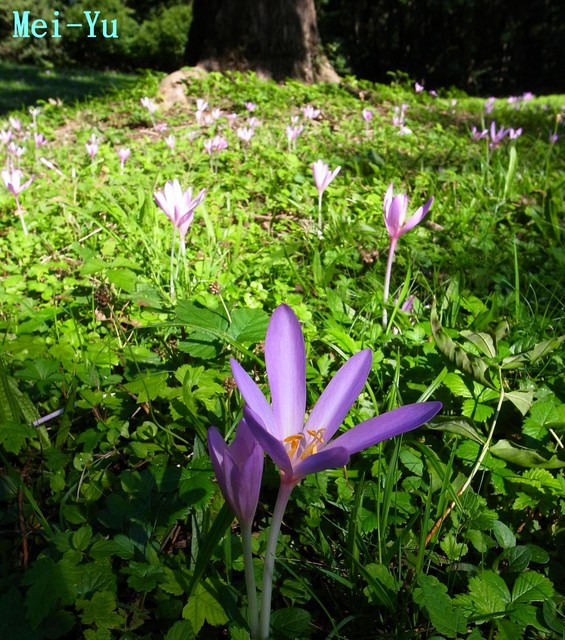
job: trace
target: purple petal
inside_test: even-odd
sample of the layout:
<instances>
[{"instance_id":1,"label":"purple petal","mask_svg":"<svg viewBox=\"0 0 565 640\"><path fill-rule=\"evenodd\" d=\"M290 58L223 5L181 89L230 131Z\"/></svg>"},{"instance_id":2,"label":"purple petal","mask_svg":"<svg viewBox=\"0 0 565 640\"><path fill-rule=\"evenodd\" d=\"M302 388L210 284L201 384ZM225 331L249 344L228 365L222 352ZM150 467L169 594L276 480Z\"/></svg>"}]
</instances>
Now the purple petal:
<instances>
[{"instance_id":1,"label":"purple petal","mask_svg":"<svg viewBox=\"0 0 565 640\"><path fill-rule=\"evenodd\" d=\"M427 202L414 213L408 222L404 225L400 231L400 235L404 234L420 223L425 216L429 210L433 202L433 195Z\"/></svg>"},{"instance_id":2,"label":"purple petal","mask_svg":"<svg viewBox=\"0 0 565 640\"><path fill-rule=\"evenodd\" d=\"M400 194L393 197L388 208L388 210L385 216L385 222L390 238L399 237L405 219L408 202L407 194Z\"/></svg>"},{"instance_id":3,"label":"purple petal","mask_svg":"<svg viewBox=\"0 0 565 640\"><path fill-rule=\"evenodd\" d=\"M257 421L269 431L274 436L282 441L282 436L277 429L272 410L261 390L236 360L232 359L230 361L233 376L240 392L243 397L245 402L255 416Z\"/></svg>"},{"instance_id":4,"label":"purple petal","mask_svg":"<svg viewBox=\"0 0 565 640\"><path fill-rule=\"evenodd\" d=\"M339 370L330 382L316 403L307 422L305 429L319 430L324 428L323 441L328 442L340 426L352 405L356 400L364 385L371 367L372 353L370 349L366 349L352 356Z\"/></svg>"},{"instance_id":5,"label":"purple petal","mask_svg":"<svg viewBox=\"0 0 565 640\"><path fill-rule=\"evenodd\" d=\"M276 465L287 475L292 476L292 465L286 449L281 440L275 437L264 428L253 413L248 406L244 408L245 419L253 435L259 444Z\"/></svg>"},{"instance_id":6,"label":"purple petal","mask_svg":"<svg viewBox=\"0 0 565 640\"><path fill-rule=\"evenodd\" d=\"M293 472L293 481L297 482L307 475L313 473L332 468L344 466L348 463L350 456L349 450L345 447L334 447L330 449L326 448L320 452L309 456L295 466Z\"/></svg>"},{"instance_id":7,"label":"purple petal","mask_svg":"<svg viewBox=\"0 0 565 640\"><path fill-rule=\"evenodd\" d=\"M227 450L227 446L222 436L215 427L209 428L207 433L208 441L208 447L215 475L223 495L227 500L228 488L225 480L224 467L224 462Z\"/></svg>"},{"instance_id":8,"label":"purple petal","mask_svg":"<svg viewBox=\"0 0 565 640\"><path fill-rule=\"evenodd\" d=\"M326 446L324 450L343 447L347 449L351 455L384 440L417 428L426 422L440 411L442 407L441 402L425 402L412 404L403 406L361 423L338 437Z\"/></svg>"},{"instance_id":9,"label":"purple petal","mask_svg":"<svg viewBox=\"0 0 565 640\"><path fill-rule=\"evenodd\" d=\"M298 320L290 307L283 304L275 309L268 326L265 344L265 355L267 372L271 393L272 409L280 441L293 434L301 433L303 429L306 401L306 368L304 340Z\"/></svg>"}]
</instances>

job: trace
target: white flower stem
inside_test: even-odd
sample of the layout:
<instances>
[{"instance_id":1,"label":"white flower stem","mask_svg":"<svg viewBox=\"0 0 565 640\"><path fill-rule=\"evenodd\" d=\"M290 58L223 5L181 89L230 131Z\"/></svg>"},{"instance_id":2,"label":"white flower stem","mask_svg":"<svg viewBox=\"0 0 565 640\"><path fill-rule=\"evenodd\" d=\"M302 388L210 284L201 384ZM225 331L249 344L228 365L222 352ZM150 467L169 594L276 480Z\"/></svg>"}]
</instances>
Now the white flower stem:
<instances>
[{"instance_id":1,"label":"white flower stem","mask_svg":"<svg viewBox=\"0 0 565 640\"><path fill-rule=\"evenodd\" d=\"M24 213L20 204L19 201L18 197L16 195L17 212L20 218L24 235L26 236L28 235L28 231L27 226L25 222L24 215Z\"/></svg>"},{"instance_id":2,"label":"white flower stem","mask_svg":"<svg viewBox=\"0 0 565 640\"><path fill-rule=\"evenodd\" d=\"M270 620L274 566L276 555L276 548L283 516L291 493L294 485L289 483L282 481L279 490L273 514L268 538L263 575L263 590L262 595L259 638L262 640L268 640L270 636Z\"/></svg>"},{"instance_id":3,"label":"white flower stem","mask_svg":"<svg viewBox=\"0 0 565 640\"><path fill-rule=\"evenodd\" d=\"M322 193L319 193L318 200L318 227L321 232L322 230Z\"/></svg>"},{"instance_id":4,"label":"white flower stem","mask_svg":"<svg viewBox=\"0 0 565 640\"><path fill-rule=\"evenodd\" d=\"M259 617L255 577L253 564L252 547L252 522L247 523L240 523L242 540L244 565L245 578L248 601L248 613L251 638L258 638L259 622Z\"/></svg>"},{"instance_id":5,"label":"white flower stem","mask_svg":"<svg viewBox=\"0 0 565 640\"><path fill-rule=\"evenodd\" d=\"M386 306L389 296L392 267L397 240L397 238L391 238L385 276L383 298L383 317L382 322L383 328L386 332L388 318L387 313Z\"/></svg>"},{"instance_id":6,"label":"white flower stem","mask_svg":"<svg viewBox=\"0 0 565 640\"><path fill-rule=\"evenodd\" d=\"M174 269L175 245L176 230L176 226L173 224L173 231L171 247L170 262L170 294L173 301L175 298Z\"/></svg>"}]
</instances>

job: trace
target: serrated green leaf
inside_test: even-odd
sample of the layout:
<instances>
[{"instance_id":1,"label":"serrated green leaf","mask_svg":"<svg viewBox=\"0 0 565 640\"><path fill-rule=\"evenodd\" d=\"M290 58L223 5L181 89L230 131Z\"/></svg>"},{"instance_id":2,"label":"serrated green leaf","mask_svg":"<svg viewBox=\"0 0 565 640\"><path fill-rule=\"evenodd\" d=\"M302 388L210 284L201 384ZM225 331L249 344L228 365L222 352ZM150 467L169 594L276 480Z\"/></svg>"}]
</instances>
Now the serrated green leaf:
<instances>
[{"instance_id":1,"label":"serrated green leaf","mask_svg":"<svg viewBox=\"0 0 565 640\"><path fill-rule=\"evenodd\" d=\"M163 640L193 640L196 636L192 625L189 620L183 620L175 623L168 632Z\"/></svg>"},{"instance_id":2,"label":"serrated green leaf","mask_svg":"<svg viewBox=\"0 0 565 640\"><path fill-rule=\"evenodd\" d=\"M260 309L239 308L232 311L231 316L231 322L228 332L231 337L236 341L244 344L261 342L265 338L269 317L267 313Z\"/></svg>"},{"instance_id":3,"label":"serrated green leaf","mask_svg":"<svg viewBox=\"0 0 565 640\"><path fill-rule=\"evenodd\" d=\"M133 381L125 384L124 388L131 393L137 396L137 401L139 405L154 400L162 393L166 390L166 382L168 378L167 372L156 372L145 375L141 374Z\"/></svg>"},{"instance_id":4,"label":"serrated green leaf","mask_svg":"<svg viewBox=\"0 0 565 640\"><path fill-rule=\"evenodd\" d=\"M475 611L480 615L489 617L495 615L503 615L506 610L507 605L511 600L511 594L504 580L497 574L493 571L487 569L477 576L473 576L469 581L469 594L474 604Z\"/></svg>"},{"instance_id":5,"label":"serrated green leaf","mask_svg":"<svg viewBox=\"0 0 565 640\"><path fill-rule=\"evenodd\" d=\"M540 602L551 599L554 594L554 590L552 582L544 576L534 571L527 571L519 576L514 584L512 592L512 602Z\"/></svg>"},{"instance_id":6,"label":"serrated green leaf","mask_svg":"<svg viewBox=\"0 0 565 640\"><path fill-rule=\"evenodd\" d=\"M468 551L467 545L461 542L457 542L455 534L452 532L448 532L440 543L440 546L449 560L456 561L461 559Z\"/></svg>"},{"instance_id":7,"label":"serrated green leaf","mask_svg":"<svg viewBox=\"0 0 565 640\"><path fill-rule=\"evenodd\" d=\"M454 606L452 601L447 594L447 587L434 576L429 576L424 574L420 574L417 579L418 586L413 593L413 598L416 603L428 613L432 624L438 632L450 638L455 638L461 633L465 633L467 626L467 620L461 608Z\"/></svg>"},{"instance_id":8,"label":"serrated green leaf","mask_svg":"<svg viewBox=\"0 0 565 640\"><path fill-rule=\"evenodd\" d=\"M213 626L218 626L224 624L228 621L228 617L222 606L214 596L210 587L205 583L200 582L195 588L182 612L183 618L189 620L196 635L206 621Z\"/></svg>"},{"instance_id":9,"label":"serrated green leaf","mask_svg":"<svg viewBox=\"0 0 565 640\"><path fill-rule=\"evenodd\" d=\"M116 602L115 595L107 591L103 591L94 594L91 600L87 601L80 601L79 607L83 612L80 617L83 623L88 625L95 624L99 628L103 628L108 629L120 627L125 621L125 617L116 611Z\"/></svg>"}]
</instances>

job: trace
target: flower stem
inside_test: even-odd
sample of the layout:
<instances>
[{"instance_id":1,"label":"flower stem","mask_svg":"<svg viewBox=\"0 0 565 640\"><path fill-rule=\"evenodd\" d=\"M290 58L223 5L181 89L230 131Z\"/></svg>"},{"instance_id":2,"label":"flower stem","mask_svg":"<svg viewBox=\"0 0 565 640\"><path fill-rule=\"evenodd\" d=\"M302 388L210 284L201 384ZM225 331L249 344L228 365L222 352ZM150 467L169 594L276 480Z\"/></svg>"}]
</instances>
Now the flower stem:
<instances>
[{"instance_id":1,"label":"flower stem","mask_svg":"<svg viewBox=\"0 0 565 640\"><path fill-rule=\"evenodd\" d=\"M322 193L319 193L318 200L318 227L321 232L322 230Z\"/></svg>"},{"instance_id":2,"label":"flower stem","mask_svg":"<svg viewBox=\"0 0 565 640\"><path fill-rule=\"evenodd\" d=\"M389 296L390 284L392 267L397 240L397 238L391 238L385 276L383 298L383 317L382 322L383 328L386 332L388 318L387 313L386 306Z\"/></svg>"},{"instance_id":3,"label":"flower stem","mask_svg":"<svg viewBox=\"0 0 565 640\"><path fill-rule=\"evenodd\" d=\"M261 607L260 628L259 638L262 640L268 640L270 635L270 621L274 566L276 555L276 548L283 516L294 484L282 481L279 490L273 514L268 538L263 575L263 587Z\"/></svg>"},{"instance_id":4,"label":"flower stem","mask_svg":"<svg viewBox=\"0 0 565 640\"><path fill-rule=\"evenodd\" d=\"M245 578L248 601L248 613L251 638L257 638L259 627L259 620L258 611L257 594L253 562L251 541L252 539L252 522L247 523L240 523L242 540Z\"/></svg>"},{"instance_id":5,"label":"flower stem","mask_svg":"<svg viewBox=\"0 0 565 640\"><path fill-rule=\"evenodd\" d=\"M19 201L18 197L16 195L17 212L20 218L24 235L26 236L28 235L28 231L27 226L25 222L23 209L22 208Z\"/></svg>"},{"instance_id":6,"label":"flower stem","mask_svg":"<svg viewBox=\"0 0 565 640\"><path fill-rule=\"evenodd\" d=\"M175 244L176 230L176 226L173 224L173 231L171 247L170 262L170 294L174 302L175 296L174 271Z\"/></svg>"}]
</instances>

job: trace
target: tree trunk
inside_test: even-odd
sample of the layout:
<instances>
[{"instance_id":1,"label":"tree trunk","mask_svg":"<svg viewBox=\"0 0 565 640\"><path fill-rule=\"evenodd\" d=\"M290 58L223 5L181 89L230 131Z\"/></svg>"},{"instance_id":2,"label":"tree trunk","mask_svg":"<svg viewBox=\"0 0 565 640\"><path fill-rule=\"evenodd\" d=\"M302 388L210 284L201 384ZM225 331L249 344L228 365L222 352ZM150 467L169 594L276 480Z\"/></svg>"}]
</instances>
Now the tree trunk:
<instances>
[{"instance_id":1,"label":"tree trunk","mask_svg":"<svg viewBox=\"0 0 565 640\"><path fill-rule=\"evenodd\" d=\"M253 70L262 76L279 81L289 77L309 82L323 81L338 82L339 78L322 52L317 24L314 0L193 0L193 18L188 38L186 61L189 65L202 67L207 70Z\"/></svg>"}]
</instances>

